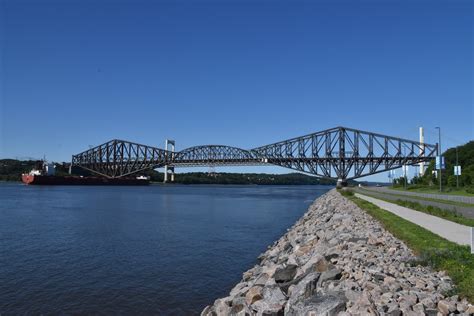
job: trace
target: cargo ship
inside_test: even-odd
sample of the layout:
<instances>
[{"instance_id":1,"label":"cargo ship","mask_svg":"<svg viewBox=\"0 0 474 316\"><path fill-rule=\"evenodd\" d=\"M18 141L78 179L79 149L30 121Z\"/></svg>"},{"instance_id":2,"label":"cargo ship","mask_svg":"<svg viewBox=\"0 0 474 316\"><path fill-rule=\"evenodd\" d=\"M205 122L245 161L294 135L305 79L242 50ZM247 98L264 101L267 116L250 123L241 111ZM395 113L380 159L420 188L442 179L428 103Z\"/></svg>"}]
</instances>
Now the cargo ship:
<instances>
[{"instance_id":1,"label":"cargo ship","mask_svg":"<svg viewBox=\"0 0 474 316\"><path fill-rule=\"evenodd\" d=\"M147 185L150 183L148 177L141 176L134 178L113 178L81 176L59 176L55 175L55 165L44 161L40 161L35 168L33 168L28 174L22 174L22 182L28 185L134 185L132 186L141 185Z\"/></svg>"}]
</instances>

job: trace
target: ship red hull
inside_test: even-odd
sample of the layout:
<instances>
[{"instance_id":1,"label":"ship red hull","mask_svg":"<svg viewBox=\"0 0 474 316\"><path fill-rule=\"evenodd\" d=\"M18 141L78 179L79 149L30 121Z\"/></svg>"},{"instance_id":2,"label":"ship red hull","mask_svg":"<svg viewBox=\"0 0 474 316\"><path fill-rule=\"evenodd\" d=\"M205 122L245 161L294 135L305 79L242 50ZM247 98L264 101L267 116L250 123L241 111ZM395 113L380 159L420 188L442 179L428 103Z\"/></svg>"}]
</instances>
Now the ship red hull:
<instances>
[{"instance_id":1,"label":"ship red hull","mask_svg":"<svg viewBox=\"0 0 474 316\"><path fill-rule=\"evenodd\" d=\"M116 178L112 179L108 178L92 177L64 176L46 176L38 175L22 174L22 180L24 184L31 185L149 185L149 180L142 179L126 178Z\"/></svg>"}]
</instances>

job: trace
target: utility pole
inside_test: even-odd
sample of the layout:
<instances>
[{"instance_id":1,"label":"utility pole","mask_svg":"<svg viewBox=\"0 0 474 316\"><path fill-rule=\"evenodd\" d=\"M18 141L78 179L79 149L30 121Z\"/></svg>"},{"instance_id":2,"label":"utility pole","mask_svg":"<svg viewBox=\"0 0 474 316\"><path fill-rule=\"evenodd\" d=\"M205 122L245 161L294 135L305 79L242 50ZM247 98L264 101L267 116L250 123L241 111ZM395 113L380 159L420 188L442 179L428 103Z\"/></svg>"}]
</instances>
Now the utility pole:
<instances>
[{"instance_id":1,"label":"utility pole","mask_svg":"<svg viewBox=\"0 0 474 316\"><path fill-rule=\"evenodd\" d=\"M405 163L402 167L404 178L404 189L407 190L407 166ZM404 155L406 158L406 147L404 147Z\"/></svg>"},{"instance_id":2,"label":"utility pole","mask_svg":"<svg viewBox=\"0 0 474 316\"><path fill-rule=\"evenodd\" d=\"M441 148L441 128L439 127L435 127L435 129L438 129L439 135L438 149L439 169L439 191L442 192L442 165Z\"/></svg>"},{"instance_id":3,"label":"utility pole","mask_svg":"<svg viewBox=\"0 0 474 316\"><path fill-rule=\"evenodd\" d=\"M407 187L407 165L403 165L404 175L404 188L406 191Z\"/></svg>"},{"instance_id":4,"label":"utility pole","mask_svg":"<svg viewBox=\"0 0 474 316\"><path fill-rule=\"evenodd\" d=\"M422 178L418 175L420 174L418 170L419 166L417 165L413 166L415 167L415 171L413 179L415 179L416 177L417 183L415 183L415 185L419 183L419 177Z\"/></svg>"}]
</instances>

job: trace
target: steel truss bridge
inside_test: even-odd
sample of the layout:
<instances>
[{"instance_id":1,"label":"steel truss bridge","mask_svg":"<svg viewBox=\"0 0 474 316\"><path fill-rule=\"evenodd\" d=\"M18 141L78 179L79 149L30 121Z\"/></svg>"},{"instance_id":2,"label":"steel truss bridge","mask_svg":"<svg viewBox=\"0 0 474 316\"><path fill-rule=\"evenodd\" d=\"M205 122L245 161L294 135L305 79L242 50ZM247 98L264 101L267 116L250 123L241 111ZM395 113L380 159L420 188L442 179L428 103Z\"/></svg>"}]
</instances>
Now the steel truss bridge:
<instances>
[{"instance_id":1,"label":"steel truss bridge","mask_svg":"<svg viewBox=\"0 0 474 316\"><path fill-rule=\"evenodd\" d=\"M344 181L399 168L405 165L414 165L435 158L438 146L390 136L343 127L336 127L307 135L286 140L248 150L224 145L207 145L191 147L177 152L117 139L108 142L72 156L72 166L77 166L102 176L110 178L126 177L150 169L154 169L166 166L172 170L176 167L208 166L255 165L275 165L299 171L320 177L336 179Z\"/></svg>"}]
</instances>

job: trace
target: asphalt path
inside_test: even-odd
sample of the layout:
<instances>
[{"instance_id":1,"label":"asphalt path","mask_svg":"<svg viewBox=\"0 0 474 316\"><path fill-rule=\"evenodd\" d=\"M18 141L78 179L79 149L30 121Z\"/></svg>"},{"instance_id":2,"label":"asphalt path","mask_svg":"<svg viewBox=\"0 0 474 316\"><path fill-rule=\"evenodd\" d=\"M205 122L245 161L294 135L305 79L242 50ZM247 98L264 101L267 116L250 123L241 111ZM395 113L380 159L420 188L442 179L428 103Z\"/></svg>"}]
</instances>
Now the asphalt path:
<instances>
[{"instance_id":1,"label":"asphalt path","mask_svg":"<svg viewBox=\"0 0 474 316\"><path fill-rule=\"evenodd\" d=\"M452 222L441 218L417 211L388 202L364 195L356 193L357 197L365 200L376 205L381 208L401 217L426 229L448 240L461 245L470 245L471 241L471 228L467 226Z\"/></svg>"}]
</instances>

